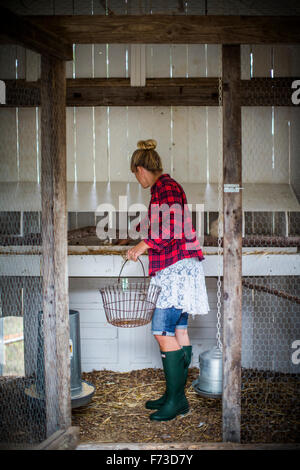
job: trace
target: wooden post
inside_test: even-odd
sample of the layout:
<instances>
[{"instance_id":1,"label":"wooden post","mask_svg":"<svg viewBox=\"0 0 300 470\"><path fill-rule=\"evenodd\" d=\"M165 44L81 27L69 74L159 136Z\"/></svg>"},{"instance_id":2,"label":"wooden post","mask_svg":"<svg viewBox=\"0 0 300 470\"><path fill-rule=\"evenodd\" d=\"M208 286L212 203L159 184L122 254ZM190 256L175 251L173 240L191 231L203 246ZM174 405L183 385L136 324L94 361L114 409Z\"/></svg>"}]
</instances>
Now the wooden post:
<instances>
[{"instance_id":1,"label":"wooden post","mask_svg":"<svg viewBox=\"0 0 300 470\"><path fill-rule=\"evenodd\" d=\"M241 137L240 77L240 45L235 45L222 45L223 83L223 179L224 184L223 203L224 216L223 263L224 296L223 343L223 441L240 442L241 369L241 331L242 309L242 195L241 190L234 192L225 192L228 184L236 184L238 188L242 186Z\"/></svg>"},{"instance_id":2,"label":"wooden post","mask_svg":"<svg viewBox=\"0 0 300 470\"><path fill-rule=\"evenodd\" d=\"M65 108L66 92L65 63L59 59L42 56L41 61L41 102L42 106L41 121L42 158L41 175L42 208L43 272L43 301L44 335L45 389L47 424L47 436L51 435L59 429L67 429L71 423L70 377L69 340L68 285L67 256L67 218L66 195L66 112Z\"/></svg>"}]
</instances>

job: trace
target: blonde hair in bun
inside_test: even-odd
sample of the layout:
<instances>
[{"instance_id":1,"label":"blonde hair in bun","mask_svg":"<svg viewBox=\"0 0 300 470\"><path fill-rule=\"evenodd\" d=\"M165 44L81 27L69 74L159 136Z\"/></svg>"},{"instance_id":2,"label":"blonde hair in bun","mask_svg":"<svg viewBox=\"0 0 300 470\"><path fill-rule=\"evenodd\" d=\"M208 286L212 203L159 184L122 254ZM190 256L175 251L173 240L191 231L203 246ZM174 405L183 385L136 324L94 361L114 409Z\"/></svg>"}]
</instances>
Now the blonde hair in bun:
<instances>
[{"instance_id":1,"label":"blonde hair in bun","mask_svg":"<svg viewBox=\"0 0 300 470\"><path fill-rule=\"evenodd\" d=\"M155 149L156 149L157 144L156 140L152 139L146 140L141 140L137 142L137 150L134 151L131 158L131 170L134 174L137 170L137 167L140 166L156 174L163 171L161 159L159 155Z\"/></svg>"},{"instance_id":2,"label":"blonde hair in bun","mask_svg":"<svg viewBox=\"0 0 300 470\"><path fill-rule=\"evenodd\" d=\"M149 139L147 140L142 140L137 142L137 147L140 149L147 150L151 150L156 148L157 144L157 142L153 139Z\"/></svg>"}]
</instances>

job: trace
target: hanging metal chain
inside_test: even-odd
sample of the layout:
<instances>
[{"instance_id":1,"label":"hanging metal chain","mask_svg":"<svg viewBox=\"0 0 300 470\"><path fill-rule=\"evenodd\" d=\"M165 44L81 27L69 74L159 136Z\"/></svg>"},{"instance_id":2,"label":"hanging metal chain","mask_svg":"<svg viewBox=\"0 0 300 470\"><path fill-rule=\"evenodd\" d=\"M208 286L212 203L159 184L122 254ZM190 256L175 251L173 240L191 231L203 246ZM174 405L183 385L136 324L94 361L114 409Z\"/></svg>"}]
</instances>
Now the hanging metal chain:
<instances>
[{"instance_id":1,"label":"hanging metal chain","mask_svg":"<svg viewBox=\"0 0 300 470\"><path fill-rule=\"evenodd\" d=\"M223 190L222 186L223 180L223 157L222 159L223 151L222 124L223 116L223 110L222 106L223 104L222 95L223 91L222 72L222 45L221 47L219 63L219 72L218 95L218 119L219 141L218 164L218 269L217 292L217 332L216 336L217 340L217 345L220 350L222 350L221 332L221 274L222 252L221 243L222 239L223 217Z\"/></svg>"}]
</instances>

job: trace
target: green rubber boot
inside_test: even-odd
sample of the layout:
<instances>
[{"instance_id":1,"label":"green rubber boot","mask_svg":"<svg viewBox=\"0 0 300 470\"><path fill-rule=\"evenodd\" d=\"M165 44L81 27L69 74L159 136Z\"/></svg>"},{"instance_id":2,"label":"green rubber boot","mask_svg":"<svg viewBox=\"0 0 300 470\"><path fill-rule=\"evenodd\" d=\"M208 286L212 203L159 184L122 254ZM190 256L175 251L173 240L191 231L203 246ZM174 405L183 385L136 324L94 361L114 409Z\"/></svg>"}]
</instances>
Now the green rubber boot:
<instances>
[{"instance_id":1,"label":"green rubber boot","mask_svg":"<svg viewBox=\"0 0 300 470\"><path fill-rule=\"evenodd\" d=\"M185 364L185 368L184 372L185 376L185 380L184 384L186 385L188 373L189 366L191 362L192 356L192 346L190 345L188 346L182 346L183 351L184 349L186 359Z\"/></svg>"},{"instance_id":2,"label":"green rubber boot","mask_svg":"<svg viewBox=\"0 0 300 470\"><path fill-rule=\"evenodd\" d=\"M150 400L146 402L145 407L148 409L154 410L158 409L164 404L167 397L166 392L166 390L163 395L159 398L156 400ZM188 373L188 369L191 362L192 350L192 346L190 345L188 346L182 346L183 351L184 350L186 358L185 363L185 384L186 382Z\"/></svg>"},{"instance_id":3,"label":"green rubber boot","mask_svg":"<svg viewBox=\"0 0 300 470\"><path fill-rule=\"evenodd\" d=\"M185 371L186 357L183 349L172 351L162 353L163 366L166 379L166 399L163 405L155 412L150 415L150 420L159 421L165 421L173 419L178 415L186 414L189 410L189 406L184 393L184 389L186 377Z\"/></svg>"}]
</instances>

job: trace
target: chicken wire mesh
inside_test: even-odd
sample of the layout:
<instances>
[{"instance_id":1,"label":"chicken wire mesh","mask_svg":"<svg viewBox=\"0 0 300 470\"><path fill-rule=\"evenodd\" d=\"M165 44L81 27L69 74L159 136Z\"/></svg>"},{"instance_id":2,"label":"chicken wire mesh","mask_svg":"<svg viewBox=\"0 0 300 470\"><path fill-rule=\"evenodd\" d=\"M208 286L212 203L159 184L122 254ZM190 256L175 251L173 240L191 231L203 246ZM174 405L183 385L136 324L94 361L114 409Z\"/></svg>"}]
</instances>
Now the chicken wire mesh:
<instances>
[{"instance_id":1,"label":"chicken wire mesh","mask_svg":"<svg viewBox=\"0 0 300 470\"><path fill-rule=\"evenodd\" d=\"M53 212L41 210L47 206L47 201L42 202L42 197L51 199L51 192L45 192L48 174L43 180L41 173L41 127L42 117L47 122L53 111L52 106L38 107L36 101L37 87L18 87L14 81L18 76L18 65L17 58L11 73L5 68L11 61L9 56L18 50L15 46L1 46L1 59L0 77L11 78L11 82L6 90L7 100L6 105L0 108L0 145L1 175L0 222L0 448L34 448L61 427L58 417L58 393L60 382L60 368L56 366L57 341L55 319L48 315L47 331L51 333L44 334L44 300L46 293L51 305L52 301L51 292L45 293L44 273L53 255L52 250L46 251L44 242L47 236L47 246L54 246L53 231ZM46 383L48 371L56 369L57 373L51 375L51 389ZM53 359L49 367L44 367L45 357ZM54 130L49 126L49 134Z\"/></svg>"},{"instance_id":2,"label":"chicken wire mesh","mask_svg":"<svg viewBox=\"0 0 300 470\"><path fill-rule=\"evenodd\" d=\"M268 77L256 80L255 72L245 84L247 91L247 106L242 102L242 137L243 225L242 331L241 442L299 442L300 405L299 398L299 366L300 310L299 248L300 242L300 202L299 165L300 143L299 135L300 121L300 109L287 102L292 96L291 79L274 79L275 86L271 88L272 68ZM275 51L270 46L270 64ZM261 72L258 67L251 69ZM269 92L265 92L267 83Z\"/></svg>"},{"instance_id":3,"label":"chicken wire mesh","mask_svg":"<svg viewBox=\"0 0 300 470\"><path fill-rule=\"evenodd\" d=\"M47 437L46 422L46 410L44 393L40 393L43 388L44 379L40 366L43 359L41 346L42 330L42 324L39 320L39 313L43 307L43 281L40 269L41 241L40 226L30 228L30 224L37 221L36 213L23 219L24 225L23 232L21 226L21 212L2 212L1 237L1 250L0 261L1 265L0 288L1 297L0 312L0 405L0 446L26 446L43 441ZM19 229L16 231L16 222L19 218ZM30 230L30 241L26 238Z\"/></svg>"}]
</instances>

